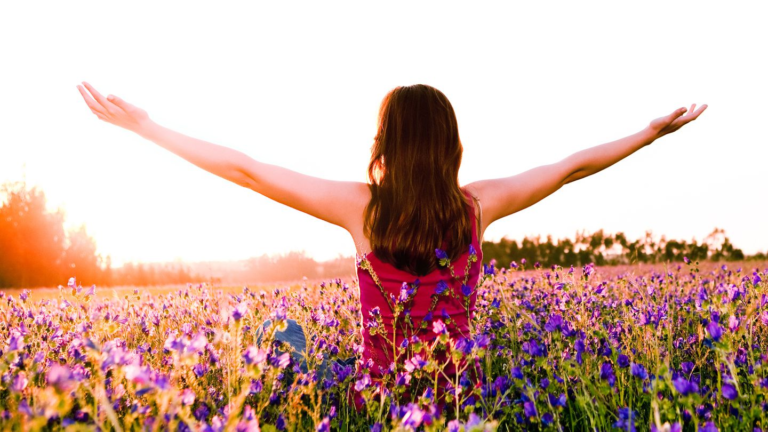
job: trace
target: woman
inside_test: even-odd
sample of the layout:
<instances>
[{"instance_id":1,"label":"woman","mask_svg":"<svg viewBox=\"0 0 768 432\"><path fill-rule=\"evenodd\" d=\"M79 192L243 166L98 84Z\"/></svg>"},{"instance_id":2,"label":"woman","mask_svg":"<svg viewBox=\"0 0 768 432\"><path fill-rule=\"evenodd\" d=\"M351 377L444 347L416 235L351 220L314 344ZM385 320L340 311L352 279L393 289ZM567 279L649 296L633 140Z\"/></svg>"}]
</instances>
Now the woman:
<instances>
[{"instance_id":1,"label":"woman","mask_svg":"<svg viewBox=\"0 0 768 432\"><path fill-rule=\"evenodd\" d=\"M368 169L369 183L324 180L258 161L238 151L189 137L155 124L144 111L115 96L104 97L87 83L78 88L90 109L99 119L132 131L210 172L286 205L346 229L353 238L357 250L361 308L365 328L362 365L374 377L406 368L409 372L423 366L423 359L409 350L408 346L440 337L454 341L470 334L470 323L475 301L475 287L481 275L482 260L481 239L486 228L495 221L531 206L567 184L599 172L663 136L696 119L708 106L703 104L698 110L681 108L666 116L655 119L644 129L622 139L577 152L556 163L541 166L511 177L483 180L460 187L457 180L463 151L455 115L449 100L440 91L425 85L397 87L384 98L380 108L378 128ZM290 324L283 337L299 351L304 349L304 335L295 322Z\"/></svg>"}]
</instances>

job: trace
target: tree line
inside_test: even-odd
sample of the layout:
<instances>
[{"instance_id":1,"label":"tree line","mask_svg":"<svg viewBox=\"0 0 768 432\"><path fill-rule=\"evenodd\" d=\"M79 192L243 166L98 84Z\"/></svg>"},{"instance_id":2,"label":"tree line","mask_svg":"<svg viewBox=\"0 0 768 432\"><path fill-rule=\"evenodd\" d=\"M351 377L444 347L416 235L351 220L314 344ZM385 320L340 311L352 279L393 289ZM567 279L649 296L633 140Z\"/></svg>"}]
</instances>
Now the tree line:
<instances>
[{"instance_id":1,"label":"tree line","mask_svg":"<svg viewBox=\"0 0 768 432\"><path fill-rule=\"evenodd\" d=\"M681 262L686 258L695 261L721 261L766 260L768 256L763 252L747 257L741 249L735 247L722 229L716 227L702 242L668 239L662 235L659 239L655 239L651 231L646 231L645 236L630 242L624 233L609 234L601 230L591 233L577 232L574 239L565 238L554 241L551 235L542 240L541 236L527 237L520 241L503 238L496 242L483 242L484 261L496 260L499 265L508 266L514 261L519 264L523 258L532 265L537 262L542 266L550 266L554 264L581 266L591 263L598 265L611 265L645 263Z\"/></svg>"}]
</instances>

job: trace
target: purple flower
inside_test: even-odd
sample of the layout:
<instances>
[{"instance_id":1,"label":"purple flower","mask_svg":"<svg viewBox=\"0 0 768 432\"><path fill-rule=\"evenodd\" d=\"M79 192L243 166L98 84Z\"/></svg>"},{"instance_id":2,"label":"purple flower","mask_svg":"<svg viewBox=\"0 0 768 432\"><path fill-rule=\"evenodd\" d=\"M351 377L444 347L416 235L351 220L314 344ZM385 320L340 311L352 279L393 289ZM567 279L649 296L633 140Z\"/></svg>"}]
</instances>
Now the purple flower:
<instances>
[{"instance_id":1,"label":"purple flower","mask_svg":"<svg viewBox=\"0 0 768 432\"><path fill-rule=\"evenodd\" d=\"M521 369L517 367L513 367L510 372L510 374L513 378L522 380L524 377L524 375Z\"/></svg>"},{"instance_id":2,"label":"purple flower","mask_svg":"<svg viewBox=\"0 0 768 432\"><path fill-rule=\"evenodd\" d=\"M29 382L26 375L25 371L20 371L13 379L12 383L10 388L13 392L20 393L26 388Z\"/></svg>"},{"instance_id":3,"label":"purple flower","mask_svg":"<svg viewBox=\"0 0 768 432\"><path fill-rule=\"evenodd\" d=\"M450 262L449 258L446 252L438 248L439 249L435 249L435 252L440 266L442 267L446 266L451 263Z\"/></svg>"},{"instance_id":4,"label":"purple flower","mask_svg":"<svg viewBox=\"0 0 768 432\"><path fill-rule=\"evenodd\" d=\"M547 426L553 423L554 422L554 418L553 414L548 412L541 416L542 424L546 426Z\"/></svg>"},{"instance_id":5,"label":"purple flower","mask_svg":"<svg viewBox=\"0 0 768 432\"><path fill-rule=\"evenodd\" d=\"M557 314L552 314L544 327L546 331L551 333L561 328L563 321L561 315Z\"/></svg>"},{"instance_id":6,"label":"purple flower","mask_svg":"<svg viewBox=\"0 0 768 432\"><path fill-rule=\"evenodd\" d=\"M683 372L685 375L689 375L692 371L694 367L694 363L690 362L685 362L681 363L681 368Z\"/></svg>"},{"instance_id":7,"label":"purple flower","mask_svg":"<svg viewBox=\"0 0 768 432\"><path fill-rule=\"evenodd\" d=\"M355 383L355 390L359 392L371 385L372 382L369 374L364 374L361 379L357 380Z\"/></svg>"},{"instance_id":8,"label":"purple flower","mask_svg":"<svg viewBox=\"0 0 768 432\"><path fill-rule=\"evenodd\" d=\"M477 253L473 245L471 243L469 246L469 255L471 256L473 255L477 255Z\"/></svg>"},{"instance_id":9,"label":"purple flower","mask_svg":"<svg viewBox=\"0 0 768 432\"><path fill-rule=\"evenodd\" d=\"M465 284L462 284L461 289L463 295L466 296L470 296L470 295L472 292L472 288L469 286Z\"/></svg>"},{"instance_id":10,"label":"purple flower","mask_svg":"<svg viewBox=\"0 0 768 432\"><path fill-rule=\"evenodd\" d=\"M435 294L440 295L442 295L449 287L447 283L445 281L441 280L442 281L439 281L435 288Z\"/></svg>"},{"instance_id":11,"label":"purple flower","mask_svg":"<svg viewBox=\"0 0 768 432\"><path fill-rule=\"evenodd\" d=\"M628 408L620 408L618 411L618 420L614 423L614 427L618 428L625 431L631 432L635 432L636 430L634 422L637 416L636 412L627 407Z\"/></svg>"},{"instance_id":12,"label":"purple flower","mask_svg":"<svg viewBox=\"0 0 768 432\"><path fill-rule=\"evenodd\" d=\"M239 303L234 309L232 313L232 317L233 317L235 321L239 321L246 315L248 311L247 306L245 303Z\"/></svg>"},{"instance_id":13,"label":"purple flower","mask_svg":"<svg viewBox=\"0 0 768 432\"><path fill-rule=\"evenodd\" d=\"M714 341L719 341L722 336L722 329L716 321L712 320L713 321L710 321L706 328L708 332Z\"/></svg>"},{"instance_id":14,"label":"purple flower","mask_svg":"<svg viewBox=\"0 0 768 432\"><path fill-rule=\"evenodd\" d=\"M25 346L23 337L19 332L14 332L11 336L9 342L9 351L23 350Z\"/></svg>"},{"instance_id":15,"label":"purple flower","mask_svg":"<svg viewBox=\"0 0 768 432\"><path fill-rule=\"evenodd\" d=\"M699 428L699 432L719 432L719 430L712 422L708 422L703 425L703 426Z\"/></svg>"},{"instance_id":16,"label":"purple flower","mask_svg":"<svg viewBox=\"0 0 768 432\"><path fill-rule=\"evenodd\" d=\"M317 425L316 430L318 432L328 432L330 429L330 420L327 416Z\"/></svg>"},{"instance_id":17,"label":"purple flower","mask_svg":"<svg viewBox=\"0 0 768 432\"><path fill-rule=\"evenodd\" d=\"M619 354L617 358L617 363L620 368L627 368L630 364L629 359L626 355L622 354Z\"/></svg>"},{"instance_id":18,"label":"purple flower","mask_svg":"<svg viewBox=\"0 0 768 432\"><path fill-rule=\"evenodd\" d=\"M521 348L526 353L532 356L536 357L545 355L544 347L539 345L535 339L531 339L531 340L524 342Z\"/></svg>"},{"instance_id":19,"label":"purple flower","mask_svg":"<svg viewBox=\"0 0 768 432\"><path fill-rule=\"evenodd\" d=\"M566 397L564 393L561 393L560 395L556 397L555 395L551 394L548 395L550 403L552 406L556 406L565 407L567 401Z\"/></svg>"},{"instance_id":20,"label":"purple flower","mask_svg":"<svg viewBox=\"0 0 768 432\"><path fill-rule=\"evenodd\" d=\"M693 381L689 381L682 376L677 376L679 377L673 380L673 384L676 390L683 396L694 393L697 393L699 389L697 384Z\"/></svg>"},{"instance_id":21,"label":"purple flower","mask_svg":"<svg viewBox=\"0 0 768 432\"><path fill-rule=\"evenodd\" d=\"M417 428L421 424L424 419L426 413L416 404L410 403L406 408L405 406L404 413L402 419L403 426L413 428Z\"/></svg>"},{"instance_id":22,"label":"purple flower","mask_svg":"<svg viewBox=\"0 0 768 432\"><path fill-rule=\"evenodd\" d=\"M600 378L607 381L612 388L615 383L616 377L613 368L612 364L609 362L605 362L601 365L600 374Z\"/></svg>"},{"instance_id":23,"label":"purple flower","mask_svg":"<svg viewBox=\"0 0 768 432\"><path fill-rule=\"evenodd\" d=\"M631 363L630 367L630 371L632 375L643 380L647 379L649 375L643 365L636 363Z\"/></svg>"},{"instance_id":24,"label":"purple flower","mask_svg":"<svg viewBox=\"0 0 768 432\"><path fill-rule=\"evenodd\" d=\"M528 401L523 404L524 412L525 416L529 418L538 416L537 415L536 405L532 402Z\"/></svg>"},{"instance_id":25,"label":"purple flower","mask_svg":"<svg viewBox=\"0 0 768 432\"><path fill-rule=\"evenodd\" d=\"M198 363L193 366L193 371L197 377L202 378L208 371L208 367L207 365Z\"/></svg>"},{"instance_id":26,"label":"purple flower","mask_svg":"<svg viewBox=\"0 0 768 432\"><path fill-rule=\"evenodd\" d=\"M731 400L735 399L738 395L736 388L732 385L728 383L724 383L722 386L722 394L725 399Z\"/></svg>"}]
</instances>

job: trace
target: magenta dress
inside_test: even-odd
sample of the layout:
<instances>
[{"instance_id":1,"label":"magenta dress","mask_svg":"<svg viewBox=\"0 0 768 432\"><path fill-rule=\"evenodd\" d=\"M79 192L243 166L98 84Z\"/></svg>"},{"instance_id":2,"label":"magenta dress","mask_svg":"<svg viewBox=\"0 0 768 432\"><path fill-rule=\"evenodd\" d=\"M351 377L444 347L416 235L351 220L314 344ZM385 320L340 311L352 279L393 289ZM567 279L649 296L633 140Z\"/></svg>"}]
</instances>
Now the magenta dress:
<instances>
[{"instance_id":1,"label":"magenta dress","mask_svg":"<svg viewBox=\"0 0 768 432\"><path fill-rule=\"evenodd\" d=\"M397 323L396 345L401 346L406 336L411 344L415 334L421 342L434 340L437 336L434 328L440 329L440 324L435 325L435 321L447 322L446 316L450 317L451 324L445 326L450 338L456 340L460 337L470 337L470 330L462 285L470 254L470 249L468 244L465 252L452 262L455 279L446 266L439 266L429 274L419 277L396 268L392 265L379 260L373 252L367 254L366 257L378 278L385 293L391 300L387 301L374 280L372 274L358 263L357 272L359 282L364 344L362 356L364 361L371 365L370 372L372 378L380 377L393 363L394 352L392 342L394 314L389 305L400 296L403 283L413 284L418 278L420 283L414 297L403 306L410 309L411 326L403 326L404 314L401 313ZM482 251L479 243L477 223L474 210L475 201L468 192L463 191L472 203L471 219L472 233L471 244L477 256L477 260L470 265L466 285L472 290L469 296L469 308L470 315L474 313L477 294L475 288L482 271ZM372 313L381 315L381 322L390 341L378 334L371 336L368 328L372 320ZM436 290L446 290L441 281L447 284L448 290L453 290L455 297L450 295L440 295L431 314L429 313ZM397 361L404 364L409 358L405 355L399 355ZM422 328L422 322L426 322L426 328Z\"/></svg>"}]
</instances>

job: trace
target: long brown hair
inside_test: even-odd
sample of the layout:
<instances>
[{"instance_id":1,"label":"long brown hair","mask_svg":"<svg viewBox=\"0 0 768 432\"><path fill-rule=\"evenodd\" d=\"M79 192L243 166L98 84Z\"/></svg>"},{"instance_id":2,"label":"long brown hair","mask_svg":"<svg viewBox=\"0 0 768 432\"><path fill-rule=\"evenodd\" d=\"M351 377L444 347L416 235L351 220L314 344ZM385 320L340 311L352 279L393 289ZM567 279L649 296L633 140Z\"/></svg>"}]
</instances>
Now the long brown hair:
<instances>
[{"instance_id":1,"label":"long brown hair","mask_svg":"<svg viewBox=\"0 0 768 432\"><path fill-rule=\"evenodd\" d=\"M456 117L452 106L444 94L433 87L422 84L395 88L386 95L380 107L377 134L374 141L368 172L371 199L364 212L364 231L377 258L407 272L421 276L433 271L437 265L435 249L442 248L452 261L463 253L470 243L472 234L469 214L472 205L459 187L458 176L463 150L459 135Z\"/></svg>"}]
</instances>

